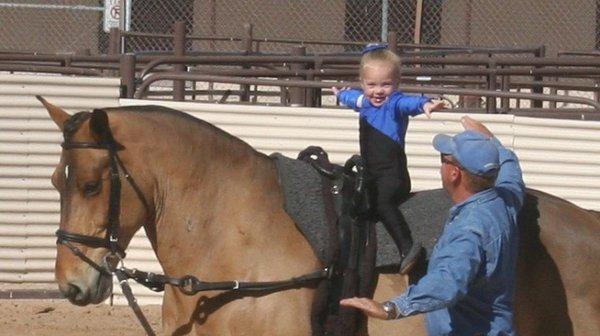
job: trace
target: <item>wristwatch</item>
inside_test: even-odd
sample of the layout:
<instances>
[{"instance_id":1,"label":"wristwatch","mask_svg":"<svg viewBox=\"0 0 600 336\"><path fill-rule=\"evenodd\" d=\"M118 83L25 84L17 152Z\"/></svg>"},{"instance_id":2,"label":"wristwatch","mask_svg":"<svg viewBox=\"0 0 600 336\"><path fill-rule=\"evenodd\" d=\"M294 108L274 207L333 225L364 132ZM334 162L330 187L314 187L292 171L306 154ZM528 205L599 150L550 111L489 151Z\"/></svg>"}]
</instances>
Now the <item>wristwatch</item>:
<instances>
[{"instance_id":1,"label":"wristwatch","mask_svg":"<svg viewBox=\"0 0 600 336\"><path fill-rule=\"evenodd\" d=\"M383 306L383 310L386 312L387 316L387 320L396 319L398 315L397 312L396 304L390 301L386 301L382 304Z\"/></svg>"}]
</instances>

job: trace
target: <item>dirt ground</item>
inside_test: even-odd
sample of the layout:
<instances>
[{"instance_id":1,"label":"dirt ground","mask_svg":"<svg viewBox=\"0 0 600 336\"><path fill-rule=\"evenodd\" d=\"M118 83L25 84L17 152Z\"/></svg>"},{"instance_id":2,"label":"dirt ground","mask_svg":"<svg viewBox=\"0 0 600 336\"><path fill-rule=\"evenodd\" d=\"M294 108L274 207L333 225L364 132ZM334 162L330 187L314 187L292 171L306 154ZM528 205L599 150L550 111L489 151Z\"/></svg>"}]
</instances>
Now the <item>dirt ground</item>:
<instances>
[{"instance_id":1,"label":"dirt ground","mask_svg":"<svg viewBox=\"0 0 600 336\"><path fill-rule=\"evenodd\" d=\"M146 335L130 307L129 306L112 306L104 304L82 307L73 305L64 299L11 299L1 298L0 303L0 335L19 335L52 336L57 335L68 336L83 335L87 336L130 335ZM160 305L141 306L143 313L151 324L154 331L160 334Z\"/></svg>"}]
</instances>

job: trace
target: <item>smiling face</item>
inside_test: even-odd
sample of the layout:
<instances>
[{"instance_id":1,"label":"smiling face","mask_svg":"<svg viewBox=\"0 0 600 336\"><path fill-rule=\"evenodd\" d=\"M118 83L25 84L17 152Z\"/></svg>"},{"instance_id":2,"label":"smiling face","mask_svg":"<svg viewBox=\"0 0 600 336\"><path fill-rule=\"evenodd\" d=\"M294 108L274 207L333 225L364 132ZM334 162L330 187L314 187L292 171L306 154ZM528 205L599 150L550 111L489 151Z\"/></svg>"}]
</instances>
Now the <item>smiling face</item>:
<instances>
[{"instance_id":1,"label":"smiling face","mask_svg":"<svg viewBox=\"0 0 600 336\"><path fill-rule=\"evenodd\" d=\"M361 86L366 97L372 105L378 107L384 104L388 98L396 89L398 82L395 66L389 62L381 60L374 60L364 65L361 71Z\"/></svg>"}]
</instances>

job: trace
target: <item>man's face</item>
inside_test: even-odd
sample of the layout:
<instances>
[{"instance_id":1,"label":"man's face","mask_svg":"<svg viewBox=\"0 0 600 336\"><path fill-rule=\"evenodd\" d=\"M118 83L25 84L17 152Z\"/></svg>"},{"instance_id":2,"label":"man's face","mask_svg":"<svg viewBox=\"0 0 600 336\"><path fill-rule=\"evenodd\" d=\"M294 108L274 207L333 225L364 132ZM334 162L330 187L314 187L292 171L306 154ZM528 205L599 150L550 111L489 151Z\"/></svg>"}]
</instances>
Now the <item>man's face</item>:
<instances>
[{"instance_id":1,"label":"man's face","mask_svg":"<svg viewBox=\"0 0 600 336\"><path fill-rule=\"evenodd\" d=\"M455 160L452 156L445 154L440 154L441 162L440 173L442 181L443 188L450 194L454 189L457 175L460 173L460 166Z\"/></svg>"},{"instance_id":2,"label":"man's face","mask_svg":"<svg viewBox=\"0 0 600 336\"><path fill-rule=\"evenodd\" d=\"M390 95L396 90L397 84L397 76L395 73L393 65L386 62L379 61L375 61L364 66L361 75L361 86L366 97L373 106L378 107L384 104Z\"/></svg>"}]
</instances>

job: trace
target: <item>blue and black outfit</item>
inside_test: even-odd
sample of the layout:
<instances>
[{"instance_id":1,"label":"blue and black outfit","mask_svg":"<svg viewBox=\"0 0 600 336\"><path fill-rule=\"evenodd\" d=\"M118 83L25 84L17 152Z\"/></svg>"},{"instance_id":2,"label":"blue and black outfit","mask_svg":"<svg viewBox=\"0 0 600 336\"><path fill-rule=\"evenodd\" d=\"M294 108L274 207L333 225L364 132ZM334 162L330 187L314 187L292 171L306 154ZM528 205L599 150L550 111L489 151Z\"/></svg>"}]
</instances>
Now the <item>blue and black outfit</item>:
<instances>
[{"instance_id":1,"label":"blue and black outfit","mask_svg":"<svg viewBox=\"0 0 600 336\"><path fill-rule=\"evenodd\" d=\"M361 155L365 162L368 182L372 202L376 207L377 213L398 247L403 257L408 254L412 246L412 240L409 228L398 209L398 204L407 197L411 189L411 184L405 151L405 137L409 121L408 117L423 113L423 105L431 100L429 98L416 96L407 96L400 92L395 92L389 96L383 105L378 107L373 106L360 90L344 90L339 93L338 97L341 103L359 112L360 116L360 143Z\"/></svg>"},{"instance_id":2,"label":"blue and black outfit","mask_svg":"<svg viewBox=\"0 0 600 336\"><path fill-rule=\"evenodd\" d=\"M525 187L517 157L513 152L503 147L497 139L493 138L491 142L497 149L497 156L500 167L494 188L487 189L475 194L451 208L444 230L433 251L429 262L427 274L416 284L411 286L401 295L391 300L396 305L397 317L426 312L428 334L433 336L446 335L477 335L512 336L516 335L513 324L513 311L518 243L517 215L524 202ZM479 160L471 150L463 160L475 162Z\"/></svg>"}]
</instances>

